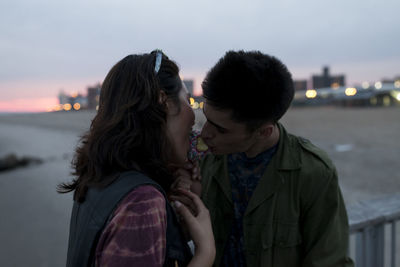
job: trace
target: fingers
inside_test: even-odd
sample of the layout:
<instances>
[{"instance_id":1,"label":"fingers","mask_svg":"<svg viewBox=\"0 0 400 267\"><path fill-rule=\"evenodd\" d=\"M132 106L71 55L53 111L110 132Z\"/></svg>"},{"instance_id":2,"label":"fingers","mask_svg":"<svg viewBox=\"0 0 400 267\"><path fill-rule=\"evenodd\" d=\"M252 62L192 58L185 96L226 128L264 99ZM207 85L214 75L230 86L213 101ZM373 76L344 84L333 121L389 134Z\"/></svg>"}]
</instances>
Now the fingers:
<instances>
[{"instance_id":1,"label":"fingers","mask_svg":"<svg viewBox=\"0 0 400 267\"><path fill-rule=\"evenodd\" d=\"M191 211L194 216L196 216L205 212L209 212L205 206L198 195L189 191L180 189L177 189L172 192L174 193L169 196L170 201L178 201L183 204Z\"/></svg>"},{"instance_id":2,"label":"fingers","mask_svg":"<svg viewBox=\"0 0 400 267\"><path fill-rule=\"evenodd\" d=\"M190 162L192 161L187 161L184 165L179 168L181 171L184 170L186 171L185 174L190 176L192 180L196 181L197 180L201 180L200 170L198 161Z\"/></svg>"},{"instance_id":3,"label":"fingers","mask_svg":"<svg viewBox=\"0 0 400 267\"><path fill-rule=\"evenodd\" d=\"M194 162L187 160L184 164L180 165L174 164L170 164L169 167L171 170L175 170L174 172L174 176L177 177L177 175L188 175L193 180L201 180L201 176L200 172L199 163L198 161L194 161Z\"/></svg>"},{"instance_id":4,"label":"fingers","mask_svg":"<svg viewBox=\"0 0 400 267\"><path fill-rule=\"evenodd\" d=\"M191 170L192 172L192 179L195 180L200 181L201 179L201 175L200 171L199 162L197 161L196 160L193 164L193 166Z\"/></svg>"},{"instance_id":5,"label":"fingers","mask_svg":"<svg viewBox=\"0 0 400 267\"><path fill-rule=\"evenodd\" d=\"M201 179L199 164L198 162L192 163L188 162L182 167L174 169L176 170L172 173L175 178L175 179L171 186L171 190L174 190L180 188L188 190L193 190L196 194L200 195L201 193L201 183L198 182L202 180ZM185 168L190 168L191 169L187 169Z\"/></svg>"},{"instance_id":6,"label":"fingers","mask_svg":"<svg viewBox=\"0 0 400 267\"><path fill-rule=\"evenodd\" d=\"M182 204L188 208L191 213L195 216L197 216L198 212L198 211L194 202L189 198L188 197L181 194L177 194L179 195L173 195L169 196L170 201L174 203L176 201L180 202Z\"/></svg>"},{"instance_id":7,"label":"fingers","mask_svg":"<svg viewBox=\"0 0 400 267\"><path fill-rule=\"evenodd\" d=\"M179 188L187 190L190 190L191 187L193 182L189 179L183 177L179 177L175 179L170 188L171 188L172 192L173 191Z\"/></svg>"},{"instance_id":8,"label":"fingers","mask_svg":"<svg viewBox=\"0 0 400 267\"><path fill-rule=\"evenodd\" d=\"M190 225L194 223L196 219L186 206L182 204L182 203L178 201L174 201L173 204L174 207L176 212L184 222L186 225Z\"/></svg>"},{"instance_id":9,"label":"fingers","mask_svg":"<svg viewBox=\"0 0 400 267\"><path fill-rule=\"evenodd\" d=\"M190 191L194 193L199 196L201 196L202 190L202 185L200 181L193 181L190 187Z\"/></svg>"},{"instance_id":10,"label":"fingers","mask_svg":"<svg viewBox=\"0 0 400 267\"><path fill-rule=\"evenodd\" d=\"M183 168L179 168L177 169L173 172L173 176L176 177L186 177L190 179L192 175L191 171Z\"/></svg>"},{"instance_id":11,"label":"fingers","mask_svg":"<svg viewBox=\"0 0 400 267\"><path fill-rule=\"evenodd\" d=\"M178 189L177 191L179 192L181 196L184 196L191 201L192 204L190 204L191 209L192 209L196 210L196 214L199 214L203 212L208 212L208 211L204 204L198 195L189 191L183 190Z\"/></svg>"},{"instance_id":12,"label":"fingers","mask_svg":"<svg viewBox=\"0 0 400 267\"><path fill-rule=\"evenodd\" d=\"M173 176L176 178L171 186L171 189L183 188L184 189L189 190L192 184L191 173L185 169L179 168L178 170L177 168L173 174Z\"/></svg>"}]
</instances>

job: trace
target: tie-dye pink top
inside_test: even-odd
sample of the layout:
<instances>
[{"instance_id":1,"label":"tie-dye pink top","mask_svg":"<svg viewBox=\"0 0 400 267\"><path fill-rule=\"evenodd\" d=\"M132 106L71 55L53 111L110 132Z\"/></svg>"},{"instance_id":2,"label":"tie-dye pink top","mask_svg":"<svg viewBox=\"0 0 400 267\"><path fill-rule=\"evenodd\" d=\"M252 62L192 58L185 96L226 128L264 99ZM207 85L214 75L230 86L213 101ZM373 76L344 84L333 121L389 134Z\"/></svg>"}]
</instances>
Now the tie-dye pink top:
<instances>
[{"instance_id":1,"label":"tie-dye pink top","mask_svg":"<svg viewBox=\"0 0 400 267\"><path fill-rule=\"evenodd\" d=\"M97 266L107 267L126 266L139 266L154 267L163 266L166 252L166 236L167 218L165 198L162 193L152 186L148 185L144 185L138 187L132 191L124 198L115 211L111 220L102 233L96 248L95 261Z\"/></svg>"}]
</instances>

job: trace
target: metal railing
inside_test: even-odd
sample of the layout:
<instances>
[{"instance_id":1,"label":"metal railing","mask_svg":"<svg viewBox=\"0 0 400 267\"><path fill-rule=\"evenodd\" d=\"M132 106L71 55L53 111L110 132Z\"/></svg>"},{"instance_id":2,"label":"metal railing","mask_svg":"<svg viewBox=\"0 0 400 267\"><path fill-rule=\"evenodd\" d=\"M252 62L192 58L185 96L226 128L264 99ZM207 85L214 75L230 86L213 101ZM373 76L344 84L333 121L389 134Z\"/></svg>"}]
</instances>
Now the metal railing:
<instances>
[{"instance_id":1,"label":"metal railing","mask_svg":"<svg viewBox=\"0 0 400 267\"><path fill-rule=\"evenodd\" d=\"M355 267L399 267L400 247L398 247L396 242L399 237L400 232L396 232L396 225L400 220L400 194L395 194L353 204L347 207L349 217L350 231L350 245L349 254L355 261Z\"/></svg>"}]
</instances>

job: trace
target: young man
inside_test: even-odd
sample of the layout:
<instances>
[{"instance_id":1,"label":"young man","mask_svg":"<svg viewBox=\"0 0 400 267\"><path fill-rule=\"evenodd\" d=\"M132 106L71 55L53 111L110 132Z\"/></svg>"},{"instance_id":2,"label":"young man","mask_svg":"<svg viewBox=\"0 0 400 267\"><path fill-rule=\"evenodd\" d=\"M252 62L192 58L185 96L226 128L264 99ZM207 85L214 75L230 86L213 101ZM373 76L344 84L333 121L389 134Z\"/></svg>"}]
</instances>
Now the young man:
<instances>
[{"instance_id":1,"label":"young man","mask_svg":"<svg viewBox=\"0 0 400 267\"><path fill-rule=\"evenodd\" d=\"M201 163L202 185L202 197L211 214L217 250L215 266L265 266L284 267L305 266L309 267L346 266L353 266L352 262L346 255L348 244L348 220L334 165L325 153L305 139L287 133L279 121L289 107L294 95L293 82L290 74L285 65L275 58L258 52L230 51L209 71L202 85L205 99L204 112L207 120L201 132L201 136L213 153L205 157Z\"/></svg>"}]
</instances>

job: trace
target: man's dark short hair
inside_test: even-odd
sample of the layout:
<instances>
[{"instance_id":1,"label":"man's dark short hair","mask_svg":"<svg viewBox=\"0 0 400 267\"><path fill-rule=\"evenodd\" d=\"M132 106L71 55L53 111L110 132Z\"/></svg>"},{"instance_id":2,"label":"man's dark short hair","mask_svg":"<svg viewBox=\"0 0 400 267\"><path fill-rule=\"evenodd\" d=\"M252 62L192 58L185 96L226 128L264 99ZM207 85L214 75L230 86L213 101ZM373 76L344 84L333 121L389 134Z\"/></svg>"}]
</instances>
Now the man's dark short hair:
<instances>
[{"instance_id":1,"label":"man's dark short hair","mask_svg":"<svg viewBox=\"0 0 400 267\"><path fill-rule=\"evenodd\" d=\"M208 103L219 109L223 109L233 110L232 119L238 122L245 123L251 131L256 129L266 122L277 122L285 113L290 105L294 95L294 90L293 81L290 73L285 65L277 58L262 53L258 51L228 51L207 74L202 84L203 94Z\"/></svg>"}]
</instances>

